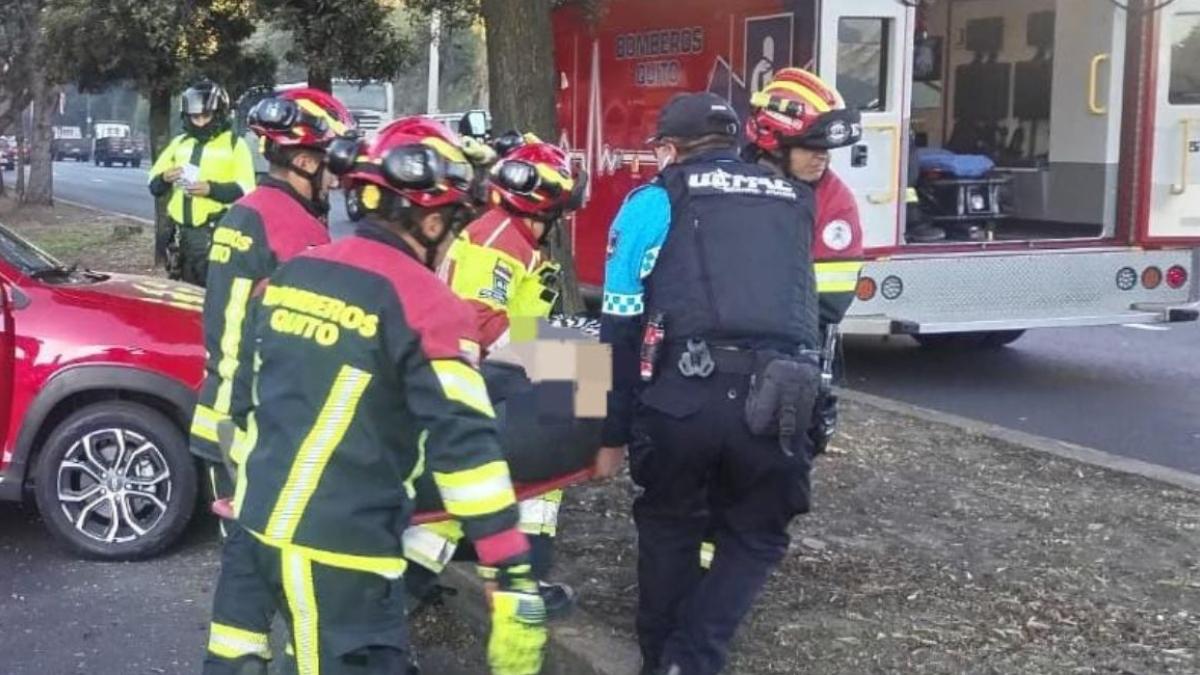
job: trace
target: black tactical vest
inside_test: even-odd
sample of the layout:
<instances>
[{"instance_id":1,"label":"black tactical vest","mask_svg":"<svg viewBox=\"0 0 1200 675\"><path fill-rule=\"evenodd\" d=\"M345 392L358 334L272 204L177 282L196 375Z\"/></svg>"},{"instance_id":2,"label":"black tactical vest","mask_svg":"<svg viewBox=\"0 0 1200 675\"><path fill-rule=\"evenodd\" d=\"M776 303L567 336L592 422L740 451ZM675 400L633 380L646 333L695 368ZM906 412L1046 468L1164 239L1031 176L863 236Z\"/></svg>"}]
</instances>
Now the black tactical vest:
<instances>
[{"instance_id":1,"label":"black tactical vest","mask_svg":"<svg viewBox=\"0 0 1200 675\"><path fill-rule=\"evenodd\" d=\"M664 170L658 180L668 193L672 208L672 223L651 275L646 280L647 315L659 310L666 314L666 342L677 344L690 338L703 338L711 344L722 345L818 348L818 298L811 254L815 196L809 186L775 176L765 168L741 161L731 152L708 152Z\"/></svg>"}]
</instances>

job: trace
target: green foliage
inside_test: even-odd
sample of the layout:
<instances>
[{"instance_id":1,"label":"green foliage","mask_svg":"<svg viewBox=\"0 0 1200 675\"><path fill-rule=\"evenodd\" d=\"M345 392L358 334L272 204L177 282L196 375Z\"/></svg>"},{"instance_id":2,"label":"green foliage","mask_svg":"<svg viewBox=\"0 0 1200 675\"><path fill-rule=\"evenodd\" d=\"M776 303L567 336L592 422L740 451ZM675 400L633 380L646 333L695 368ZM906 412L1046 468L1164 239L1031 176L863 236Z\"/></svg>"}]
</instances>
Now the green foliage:
<instances>
[{"instance_id":1,"label":"green foliage","mask_svg":"<svg viewBox=\"0 0 1200 675\"><path fill-rule=\"evenodd\" d=\"M477 20L468 25L443 24L440 45L439 108L441 112L457 112L487 106L487 77L486 48L482 25ZM402 7L394 11L393 18L406 26L406 36L416 44L422 45L413 63L394 79L396 109L399 114L421 114L426 112L428 85L430 20L418 9Z\"/></svg>"},{"instance_id":2,"label":"green foliage","mask_svg":"<svg viewBox=\"0 0 1200 675\"><path fill-rule=\"evenodd\" d=\"M310 85L319 86L332 77L390 80L412 61L415 54L413 43L405 38L403 27L394 20L389 4L376 0L259 0L259 6L276 26L289 32L293 38L290 47L283 56L289 61L306 64Z\"/></svg>"},{"instance_id":3,"label":"green foliage","mask_svg":"<svg viewBox=\"0 0 1200 675\"><path fill-rule=\"evenodd\" d=\"M41 8L42 0L5 0L0 3L0 133L4 132L28 104L31 94L30 86L33 80L33 57L37 33L35 29L37 14Z\"/></svg>"},{"instance_id":4,"label":"green foliage","mask_svg":"<svg viewBox=\"0 0 1200 675\"><path fill-rule=\"evenodd\" d=\"M133 81L141 92L175 90L190 80L203 75L244 87L244 82L260 79L274 70L269 54L242 55L241 44L253 33L255 26L254 4L249 0L194 0L187 2L172 0L49 0L46 36L50 47L49 67L56 80L76 83L82 91L97 92L116 82Z\"/></svg>"}]
</instances>

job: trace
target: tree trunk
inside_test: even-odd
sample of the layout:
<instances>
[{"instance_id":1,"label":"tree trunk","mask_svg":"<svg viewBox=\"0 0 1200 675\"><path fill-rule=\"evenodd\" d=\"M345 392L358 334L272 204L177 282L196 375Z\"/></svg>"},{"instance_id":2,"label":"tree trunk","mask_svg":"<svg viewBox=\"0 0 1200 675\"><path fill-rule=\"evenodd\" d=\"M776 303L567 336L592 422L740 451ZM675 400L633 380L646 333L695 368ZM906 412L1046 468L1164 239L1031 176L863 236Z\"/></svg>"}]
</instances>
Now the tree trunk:
<instances>
[{"instance_id":1,"label":"tree trunk","mask_svg":"<svg viewBox=\"0 0 1200 675\"><path fill-rule=\"evenodd\" d=\"M18 117L16 134L15 137L17 155L15 165L16 169L15 190L17 200L23 200L24 193L26 188L26 176L25 167L23 159L24 150L27 143L24 130L24 123L22 117Z\"/></svg>"},{"instance_id":2,"label":"tree trunk","mask_svg":"<svg viewBox=\"0 0 1200 675\"><path fill-rule=\"evenodd\" d=\"M308 86L314 88L330 93L332 93L332 72L328 66L324 64L309 63L307 76Z\"/></svg>"},{"instance_id":3,"label":"tree trunk","mask_svg":"<svg viewBox=\"0 0 1200 675\"><path fill-rule=\"evenodd\" d=\"M548 142L555 142L558 135L555 111L555 101L557 74L554 67L553 38L551 16L554 0L482 0L482 10L487 30L486 40L488 61L490 110L494 120L493 125L498 134L511 129L532 131ZM580 313L584 307L579 289L568 223L563 222L550 239L551 256L563 266L562 311L569 314Z\"/></svg>"},{"instance_id":4,"label":"tree trunk","mask_svg":"<svg viewBox=\"0 0 1200 675\"><path fill-rule=\"evenodd\" d=\"M171 93L170 88L156 88L149 93L150 113L149 111L151 162L152 164L170 143ZM168 194L155 200L155 214L157 241L161 239L163 233L169 231L170 227L167 216ZM166 264L165 250L156 245L155 256L155 265Z\"/></svg>"},{"instance_id":5,"label":"tree trunk","mask_svg":"<svg viewBox=\"0 0 1200 675\"><path fill-rule=\"evenodd\" d=\"M53 206L53 168L51 152L51 145L53 137L52 120L58 98L59 89L47 83L44 72L35 73L33 85L34 93L34 111L32 117L32 132L30 140L30 169L28 185L22 199L23 203L49 206Z\"/></svg>"}]
</instances>

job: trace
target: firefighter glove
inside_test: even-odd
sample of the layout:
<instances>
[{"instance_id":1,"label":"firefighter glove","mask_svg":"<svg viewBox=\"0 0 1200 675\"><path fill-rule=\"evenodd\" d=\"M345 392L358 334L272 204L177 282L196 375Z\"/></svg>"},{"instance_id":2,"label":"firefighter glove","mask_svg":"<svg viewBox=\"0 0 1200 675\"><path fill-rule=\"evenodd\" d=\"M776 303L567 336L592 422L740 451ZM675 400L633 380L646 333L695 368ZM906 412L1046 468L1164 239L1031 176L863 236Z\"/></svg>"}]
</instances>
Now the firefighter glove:
<instances>
[{"instance_id":1,"label":"firefighter glove","mask_svg":"<svg viewBox=\"0 0 1200 675\"><path fill-rule=\"evenodd\" d=\"M514 316L533 317L547 317L559 299L559 281L561 266L553 261L545 261L523 279L516 291L509 308L510 314Z\"/></svg>"},{"instance_id":2,"label":"firefighter glove","mask_svg":"<svg viewBox=\"0 0 1200 675\"><path fill-rule=\"evenodd\" d=\"M496 152L487 144L470 137L462 137L462 150L465 157L473 164L477 167L492 165L498 157Z\"/></svg>"}]
</instances>

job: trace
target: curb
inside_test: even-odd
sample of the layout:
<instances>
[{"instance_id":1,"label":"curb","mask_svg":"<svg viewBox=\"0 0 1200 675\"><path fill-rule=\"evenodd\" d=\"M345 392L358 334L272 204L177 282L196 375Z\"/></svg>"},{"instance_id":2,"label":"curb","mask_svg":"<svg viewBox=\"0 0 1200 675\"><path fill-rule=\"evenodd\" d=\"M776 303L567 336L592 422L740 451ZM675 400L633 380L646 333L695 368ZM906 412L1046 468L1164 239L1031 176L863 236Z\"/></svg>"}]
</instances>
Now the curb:
<instances>
[{"instance_id":1,"label":"curb","mask_svg":"<svg viewBox=\"0 0 1200 675\"><path fill-rule=\"evenodd\" d=\"M641 655L635 643L628 638L617 634L613 629L594 620L577 605L565 617L548 622L548 638L545 650L545 660L540 675L637 675L641 667ZM442 572L446 584L458 590L457 594L444 597L444 603L481 634L486 636L490 628L490 618L483 595L483 582L475 573L471 563L452 563Z\"/></svg>"},{"instance_id":2,"label":"curb","mask_svg":"<svg viewBox=\"0 0 1200 675\"><path fill-rule=\"evenodd\" d=\"M887 411L957 428L966 432L1065 459L1122 473L1141 477L1169 484L1189 491L1200 492L1200 475L1118 455L1093 448L1041 436L926 408L903 402L847 389L838 389L838 395L847 400Z\"/></svg>"},{"instance_id":3,"label":"curb","mask_svg":"<svg viewBox=\"0 0 1200 675\"><path fill-rule=\"evenodd\" d=\"M154 225L155 221L128 214L98 208L63 198L55 197L55 202L60 202L66 205L114 217L118 217L133 221L145 225Z\"/></svg>"}]
</instances>

